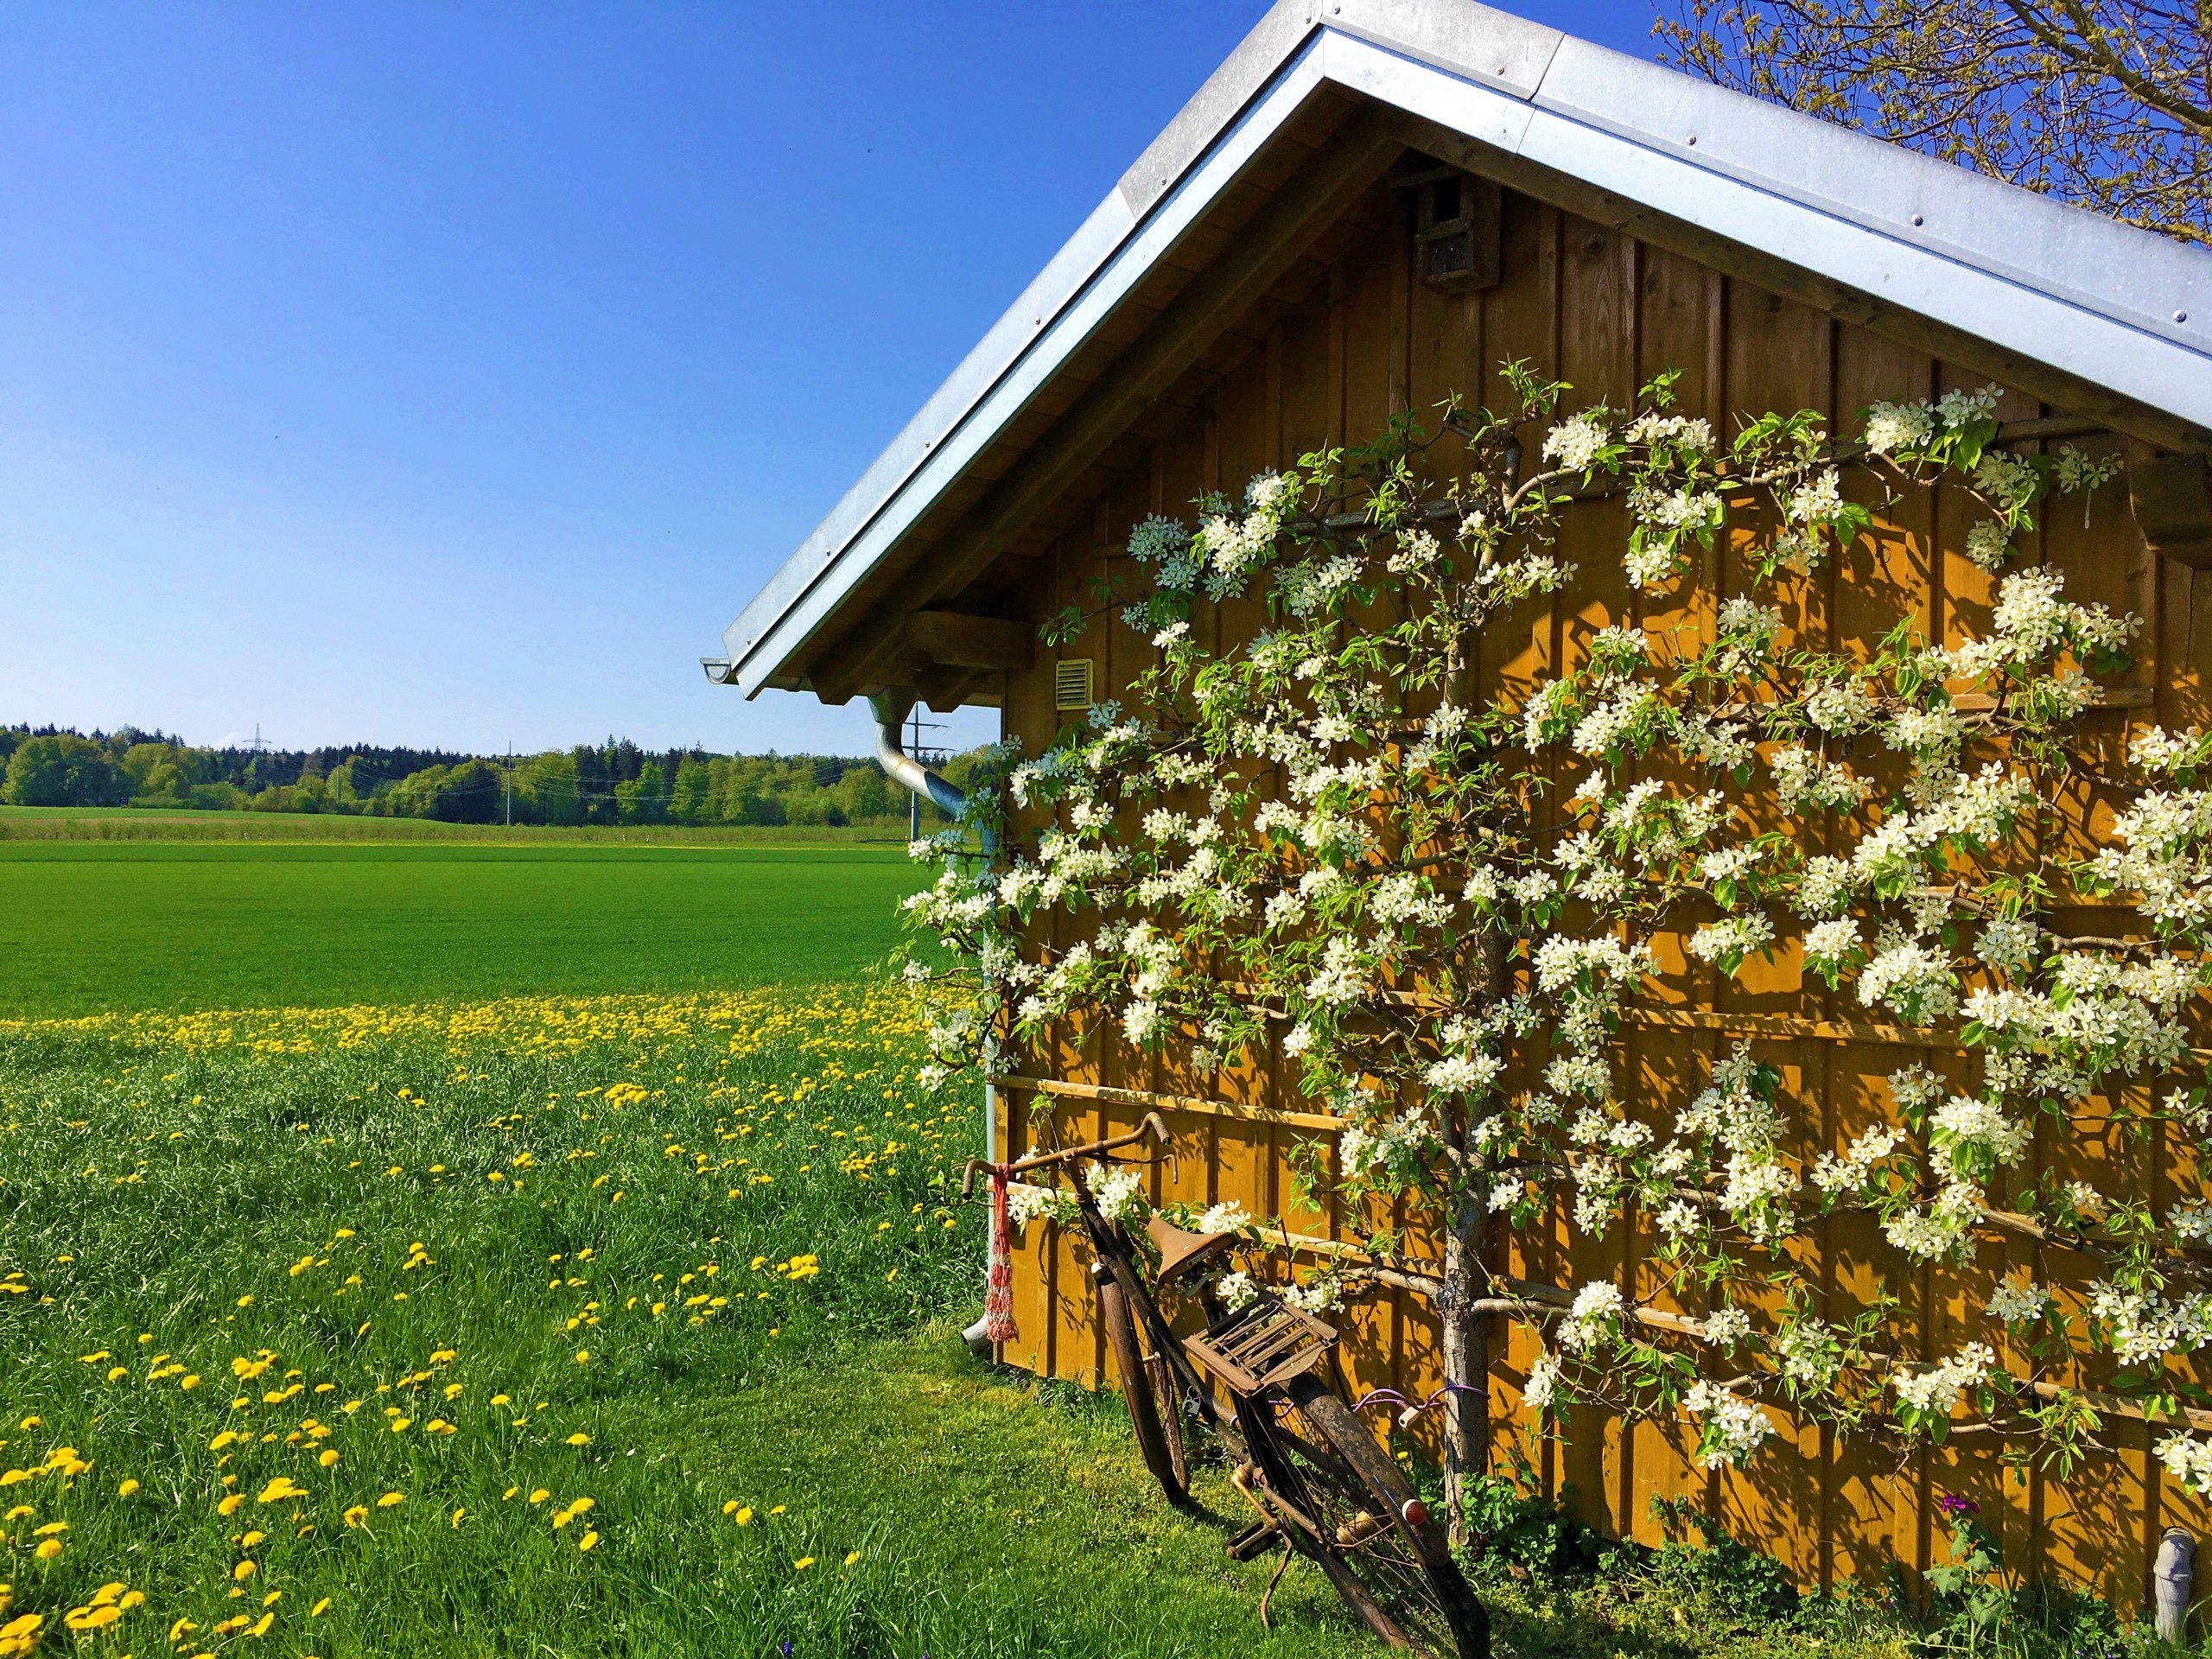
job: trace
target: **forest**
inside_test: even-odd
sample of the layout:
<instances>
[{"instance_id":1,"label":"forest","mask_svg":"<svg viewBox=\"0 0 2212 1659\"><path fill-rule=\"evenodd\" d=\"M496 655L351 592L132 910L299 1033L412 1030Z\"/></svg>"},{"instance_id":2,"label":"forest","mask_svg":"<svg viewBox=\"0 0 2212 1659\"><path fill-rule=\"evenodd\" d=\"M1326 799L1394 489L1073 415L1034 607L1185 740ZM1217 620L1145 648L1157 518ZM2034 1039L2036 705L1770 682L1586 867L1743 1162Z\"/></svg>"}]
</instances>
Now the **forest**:
<instances>
[{"instance_id":1,"label":"forest","mask_svg":"<svg viewBox=\"0 0 2212 1659\"><path fill-rule=\"evenodd\" d=\"M904 825L909 800L872 759L801 755L728 756L696 749L653 752L625 739L511 758L375 746L341 746L290 751L253 747L198 747L162 734L126 728L110 733L0 726L0 800L12 805L329 813L429 819L467 824ZM942 767L957 783L974 763L960 755ZM925 822L936 824L938 814L925 802Z\"/></svg>"}]
</instances>

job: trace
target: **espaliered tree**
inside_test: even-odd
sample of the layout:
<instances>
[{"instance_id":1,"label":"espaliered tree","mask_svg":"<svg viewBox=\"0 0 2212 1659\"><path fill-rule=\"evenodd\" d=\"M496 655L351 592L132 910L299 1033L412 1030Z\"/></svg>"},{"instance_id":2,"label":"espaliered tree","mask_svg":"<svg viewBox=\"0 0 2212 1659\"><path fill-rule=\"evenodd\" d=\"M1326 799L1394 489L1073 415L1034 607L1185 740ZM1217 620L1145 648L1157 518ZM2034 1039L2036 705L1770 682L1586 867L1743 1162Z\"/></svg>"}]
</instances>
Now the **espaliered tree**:
<instances>
[{"instance_id":1,"label":"espaliered tree","mask_svg":"<svg viewBox=\"0 0 2212 1659\"><path fill-rule=\"evenodd\" d=\"M1362 1246L1301 1271L1278 1257L1273 1292L1317 1313L1382 1285L1428 1297L1443 1332L1446 1472L1455 1501L1484 1459L1490 1315L1524 1321L1541 1341L1521 1395L1526 1427L1584 1401L1632 1415L1690 1415L1706 1467L1744 1464L1785 1414L1906 1441L1943 1439L1968 1410L2070 1471L2118 1393L2158 1409L2185 1391L2169 1363L2212 1339L2212 1205L2197 1198L2155 1214L2141 1190L2030 1174L2034 1118L2047 1114L2069 1138L2141 1142L2173 1121L2194 1146L2212 1125L2184 1026L2212 971L2212 795L2196 784L2212 739L2138 728L2130 745L2082 723L2139 624L2067 597L2056 571L2024 567L2017 550L2040 512L2107 482L2112 463L2008 442L1992 390L1872 406L1846 443L1812 410L1748 419L1728 438L1675 409L1672 375L1643 387L1635 409L1562 408L1568 387L1506 365L1516 402L1502 414L1447 404L1435 438L1403 417L1366 448L1326 450L1132 534L1116 590L1052 622L1055 639L1120 621L1154 642L1157 663L1041 756L1012 754L969 810L998 852L985 864L957 830L916 848L944 868L908 905L913 926L953 948L957 965L907 969L931 1012L944 1079L998 1042L1019 1049L1052 1027L1208 1067L1280 1053L1344 1124L1298 1152L1311 1197L1338 1194ZM1638 998L1695 1001L1700 978L1788 952L1867 1017L1956 1042L1948 1079L1913 1064L1890 1077L1887 1115L1844 1146L1820 1145L1821 1102L1784 1092L1782 1071L1737 1046L1678 1110L1633 1096L1622 1016ZM1941 480L1981 504L1961 550L1996 576L1989 631L1946 648L1910 618L1847 657L1793 643L1773 602L1875 525L1876 511ZM1895 1278L2031 1240L2051 1281L2000 1277L1986 1316L2033 1364L2008 1372L1980 1339L1935 1363L1908 1357L1896 1300L1878 1294L1851 1318L1824 1317L1810 1224L1841 1211L1870 1211ZM1567 664L1514 684L1477 650L1573 577L1555 550L1564 517L1599 495L1626 505L1625 580L1676 625L1567 626ZM1503 1277L1488 1230L1527 1230L1562 1211L1586 1238L1637 1225L1659 1288L1640 1300L1614 1278L1543 1286ZM1205 647L1193 611L1243 595L1265 596L1265 630ZM2212 1494L2212 1444L2177 1432L2158 1452L2191 1488ZM1748 591L1700 594L1715 547L1749 547ZM1228 1205L1204 1224L1283 1241ZM1144 1202L1126 1173L1099 1188L1125 1214ZM2186 1193L2202 1186L2185 1147L2169 1173ZM1419 1234L1369 1224L1402 1201ZM1224 1281L1231 1303L1260 1293L1243 1272ZM2116 1374L2085 1395L2083 1364Z\"/></svg>"}]
</instances>

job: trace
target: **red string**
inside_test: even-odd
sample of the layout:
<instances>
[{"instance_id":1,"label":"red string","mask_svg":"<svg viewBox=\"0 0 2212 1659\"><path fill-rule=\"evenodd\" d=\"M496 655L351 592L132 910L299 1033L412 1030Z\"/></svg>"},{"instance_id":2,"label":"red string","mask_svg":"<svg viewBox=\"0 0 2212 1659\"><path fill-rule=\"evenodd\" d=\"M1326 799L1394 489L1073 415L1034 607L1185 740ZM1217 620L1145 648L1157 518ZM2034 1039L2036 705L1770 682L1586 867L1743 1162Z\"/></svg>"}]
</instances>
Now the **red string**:
<instances>
[{"instance_id":1,"label":"red string","mask_svg":"<svg viewBox=\"0 0 2212 1659\"><path fill-rule=\"evenodd\" d=\"M992 1218L983 1335L992 1343L1001 1344L1015 1340L1018 1334L1013 1315L1011 1246L1007 1205L1008 1165L992 1165Z\"/></svg>"}]
</instances>

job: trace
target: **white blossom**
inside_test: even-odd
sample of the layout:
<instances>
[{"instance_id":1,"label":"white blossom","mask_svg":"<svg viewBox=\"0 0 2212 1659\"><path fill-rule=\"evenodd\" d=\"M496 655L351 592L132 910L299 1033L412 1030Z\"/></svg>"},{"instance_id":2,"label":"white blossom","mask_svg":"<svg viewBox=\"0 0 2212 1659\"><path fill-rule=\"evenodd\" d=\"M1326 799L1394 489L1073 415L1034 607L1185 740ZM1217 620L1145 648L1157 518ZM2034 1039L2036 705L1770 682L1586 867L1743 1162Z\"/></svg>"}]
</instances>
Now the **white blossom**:
<instances>
[{"instance_id":1,"label":"white blossom","mask_svg":"<svg viewBox=\"0 0 2212 1659\"><path fill-rule=\"evenodd\" d=\"M2041 1318L2050 1301L2050 1291L2031 1281L2023 1284L2005 1280L1998 1282L1986 1306L1989 1318L2008 1325L2024 1324Z\"/></svg>"},{"instance_id":2,"label":"white blossom","mask_svg":"<svg viewBox=\"0 0 2212 1659\"><path fill-rule=\"evenodd\" d=\"M1970 1341L1956 1354L1922 1371L1899 1367L1889 1379L1901 1402L1923 1412L1948 1414L1955 1406L1961 1389L1978 1387L1986 1382L1997 1361L1994 1351L1986 1344Z\"/></svg>"},{"instance_id":3,"label":"white blossom","mask_svg":"<svg viewBox=\"0 0 2212 1659\"><path fill-rule=\"evenodd\" d=\"M1683 1398L1686 1409L1707 1421L1707 1433L1700 1439L1700 1465L1709 1470L1723 1466L1740 1466L1772 1433L1772 1422L1757 1403L1736 1395L1725 1386L1700 1379Z\"/></svg>"}]
</instances>

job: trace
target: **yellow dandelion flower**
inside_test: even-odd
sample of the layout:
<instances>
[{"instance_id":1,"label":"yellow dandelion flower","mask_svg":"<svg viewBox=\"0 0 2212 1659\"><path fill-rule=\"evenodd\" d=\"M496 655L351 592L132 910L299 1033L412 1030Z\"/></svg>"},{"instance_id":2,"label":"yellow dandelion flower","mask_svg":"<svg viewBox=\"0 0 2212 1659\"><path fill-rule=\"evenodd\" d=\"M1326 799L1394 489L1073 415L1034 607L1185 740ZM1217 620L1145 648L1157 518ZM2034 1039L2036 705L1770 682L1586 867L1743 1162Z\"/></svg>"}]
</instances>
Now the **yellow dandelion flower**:
<instances>
[{"instance_id":1,"label":"yellow dandelion flower","mask_svg":"<svg viewBox=\"0 0 2212 1659\"><path fill-rule=\"evenodd\" d=\"M795 1569L803 1571L810 1568L816 1562L816 1558L810 1555L799 1558L794 1563Z\"/></svg>"},{"instance_id":2,"label":"yellow dandelion flower","mask_svg":"<svg viewBox=\"0 0 2212 1659\"><path fill-rule=\"evenodd\" d=\"M331 1604L331 1599L326 1596L318 1600L310 1610L310 1618L319 1617L328 1609Z\"/></svg>"},{"instance_id":3,"label":"yellow dandelion flower","mask_svg":"<svg viewBox=\"0 0 2212 1659\"><path fill-rule=\"evenodd\" d=\"M252 1577L257 1571L257 1564L251 1560L241 1560L234 1568L232 1575L234 1580L242 1582Z\"/></svg>"},{"instance_id":4,"label":"yellow dandelion flower","mask_svg":"<svg viewBox=\"0 0 2212 1659\"><path fill-rule=\"evenodd\" d=\"M245 1494L234 1492L226 1496L219 1501L217 1506L219 1514L226 1516L235 1513L245 1502Z\"/></svg>"},{"instance_id":5,"label":"yellow dandelion flower","mask_svg":"<svg viewBox=\"0 0 2212 1659\"><path fill-rule=\"evenodd\" d=\"M503 1501L511 1500L516 1497L520 1489L516 1485L511 1485L502 1495Z\"/></svg>"},{"instance_id":6,"label":"yellow dandelion flower","mask_svg":"<svg viewBox=\"0 0 2212 1659\"><path fill-rule=\"evenodd\" d=\"M529 1504L535 1505L546 1500L550 1496L548 1490L541 1488L533 1490L527 1499Z\"/></svg>"},{"instance_id":7,"label":"yellow dandelion flower","mask_svg":"<svg viewBox=\"0 0 2212 1659\"><path fill-rule=\"evenodd\" d=\"M126 1498L131 1496L140 1489L140 1482L135 1478L127 1478L119 1484L118 1490L118 1497Z\"/></svg>"},{"instance_id":8,"label":"yellow dandelion flower","mask_svg":"<svg viewBox=\"0 0 2212 1659\"><path fill-rule=\"evenodd\" d=\"M850 1567L856 1564L861 1559L861 1552L856 1549L849 1553L844 1560L843 1565L847 1567Z\"/></svg>"},{"instance_id":9,"label":"yellow dandelion flower","mask_svg":"<svg viewBox=\"0 0 2212 1659\"><path fill-rule=\"evenodd\" d=\"M333 1466L340 1460L340 1455L335 1449L325 1449L317 1455L320 1466L326 1468Z\"/></svg>"},{"instance_id":10,"label":"yellow dandelion flower","mask_svg":"<svg viewBox=\"0 0 2212 1659\"><path fill-rule=\"evenodd\" d=\"M595 1530L587 1530L578 1542L579 1552L588 1551L595 1548L599 1541L599 1535Z\"/></svg>"},{"instance_id":11,"label":"yellow dandelion flower","mask_svg":"<svg viewBox=\"0 0 2212 1659\"><path fill-rule=\"evenodd\" d=\"M736 1509L733 1518L737 1525L741 1527L749 1526L753 1518L753 1510L748 1506Z\"/></svg>"},{"instance_id":12,"label":"yellow dandelion flower","mask_svg":"<svg viewBox=\"0 0 2212 1659\"><path fill-rule=\"evenodd\" d=\"M575 1362L580 1364L587 1363L589 1359L589 1353L588 1350L579 1350L575 1355Z\"/></svg>"},{"instance_id":13,"label":"yellow dandelion flower","mask_svg":"<svg viewBox=\"0 0 2212 1659\"><path fill-rule=\"evenodd\" d=\"M378 1498L377 1506L381 1509L389 1509L398 1505L405 1501L404 1493L391 1491L384 1494Z\"/></svg>"},{"instance_id":14,"label":"yellow dandelion flower","mask_svg":"<svg viewBox=\"0 0 2212 1659\"><path fill-rule=\"evenodd\" d=\"M579 1432L568 1436L565 1443L571 1446L582 1446L588 1444L590 1437L586 1433Z\"/></svg>"},{"instance_id":15,"label":"yellow dandelion flower","mask_svg":"<svg viewBox=\"0 0 2212 1659\"><path fill-rule=\"evenodd\" d=\"M274 1611L265 1612L245 1630L246 1635L257 1638L264 1637L274 1622Z\"/></svg>"},{"instance_id":16,"label":"yellow dandelion flower","mask_svg":"<svg viewBox=\"0 0 2212 1659\"><path fill-rule=\"evenodd\" d=\"M349 1528L356 1527L367 1518L369 1511L365 1505L356 1504L346 1510L343 1516L344 1523Z\"/></svg>"},{"instance_id":17,"label":"yellow dandelion flower","mask_svg":"<svg viewBox=\"0 0 2212 1659\"><path fill-rule=\"evenodd\" d=\"M734 1514L740 1506L736 1500L728 1500L722 1507L722 1513L727 1516Z\"/></svg>"},{"instance_id":18,"label":"yellow dandelion flower","mask_svg":"<svg viewBox=\"0 0 2212 1659\"><path fill-rule=\"evenodd\" d=\"M239 1541L241 1548L251 1550L264 1539L265 1535L262 1530L255 1529L245 1532Z\"/></svg>"},{"instance_id":19,"label":"yellow dandelion flower","mask_svg":"<svg viewBox=\"0 0 2212 1659\"><path fill-rule=\"evenodd\" d=\"M62 1552L63 1547L61 1541L57 1537L48 1537L40 1541L33 1553L40 1560L51 1560L56 1557Z\"/></svg>"},{"instance_id":20,"label":"yellow dandelion flower","mask_svg":"<svg viewBox=\"0 0 2212 1659\"><path fill-rule=\"evenodd\" d=\"M465 1507L456 1509L452 1515L450 1523L451 1528L457 1529L467 1512Z\"/></svg>"},{"instance_id":21,"label":"yellow dandelion flower","mask_svg":"<svg viewBox=\"0 0 2212 1659\"><path fill-rule=\"evenodd\" d=\"M769 1513L772 1516L780 1516L786 1512L787 1505L779 1504L772 1507Z\"/></svg>"},{"instance_id":22,"label":"yellow dandelion flower","mask_svg":"<svg viewBox=\"0 0 2212 1659\"><path fill-rule=\"evenodd\" d=\"M510 1396L504 1392L494 1395L491 1398L489 1404L494 1407L506 1406L512 1403Z\"/></svg>"}]
</instances>

